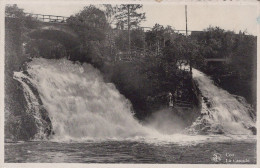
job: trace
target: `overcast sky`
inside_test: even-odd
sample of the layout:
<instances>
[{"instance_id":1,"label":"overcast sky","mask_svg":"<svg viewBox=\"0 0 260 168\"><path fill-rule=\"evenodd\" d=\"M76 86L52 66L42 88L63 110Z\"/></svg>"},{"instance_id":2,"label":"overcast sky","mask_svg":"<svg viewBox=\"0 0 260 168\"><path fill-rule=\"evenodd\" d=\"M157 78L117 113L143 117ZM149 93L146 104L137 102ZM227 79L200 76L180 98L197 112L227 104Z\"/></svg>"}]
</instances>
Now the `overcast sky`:
<instances>
[{"instance_id":1,"label":"overcast sky","mask_svg":"<svg viewBox=\"0 0 260 168\"><path fill-rule=\"evenodd\" d=\"M212 5L201 4L197 5L188 5L188 30L202 30L210 26L218 26L224 29L228 30L232 30L236 32L240 31L246 31L250 34L257 35L257 18L258 14L256 5ZM146 13L146 21L141 24L142 26L147 27L152 27L156 22L164 26L169 25L177 29L185 30L185 5L169 4L159 3L153 4L149 4L144 4L142 11ZM59 4L55 3L39 3L22 3L17 5L25 10L23 11L28 12L43 14L47 14L65 16L69 16L78 12L83 8L84 4L80 4L72 3L74 4L62 3Z\"/></svg>"}]
</instances>

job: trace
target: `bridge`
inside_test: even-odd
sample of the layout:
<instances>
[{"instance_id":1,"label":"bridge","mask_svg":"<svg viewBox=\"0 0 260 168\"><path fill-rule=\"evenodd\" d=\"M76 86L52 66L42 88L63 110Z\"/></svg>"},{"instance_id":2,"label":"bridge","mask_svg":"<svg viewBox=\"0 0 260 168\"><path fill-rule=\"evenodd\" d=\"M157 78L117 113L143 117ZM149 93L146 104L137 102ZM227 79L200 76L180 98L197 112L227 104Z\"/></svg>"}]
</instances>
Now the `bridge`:
<instances>
[{"instance_id":1,"label":"bridge","mask_svg":"<svg viewBox=\"0 0 260 168\"><path fill-rule=\"evenodd\" d=\"M80 45L79 38L79 36L69 25L65 24L60 24L56 22L39 22L38 26L35 29L31 29L31 30L28 35L32 38L39 39L45 39L55 41L57 41L65 46L66 49L71 50L74 48L75 48Z\"/></svg>"},{"instance_id":2,"label":"bridge","mask_svg":"<svg viewBox=\"0 0 260 168\"><path fill-rule=\"evenodd\" d=\"M67 22L68 17L51 15L46 15L29 13L25 13L25 17L30 17L32 21L37 22L37 24L31 28L27 35L33 39L44 39L54 41L56 41L63 45L66 49L68 54L71 55L70 53L74 52L80 45L80 41L79 40L80 38L77 32L71 28L71 27ZM17 19L15 16L11 15L12 16L6 15L6 20L11 22L15 19Z\"/></svg>"}]
</instances>

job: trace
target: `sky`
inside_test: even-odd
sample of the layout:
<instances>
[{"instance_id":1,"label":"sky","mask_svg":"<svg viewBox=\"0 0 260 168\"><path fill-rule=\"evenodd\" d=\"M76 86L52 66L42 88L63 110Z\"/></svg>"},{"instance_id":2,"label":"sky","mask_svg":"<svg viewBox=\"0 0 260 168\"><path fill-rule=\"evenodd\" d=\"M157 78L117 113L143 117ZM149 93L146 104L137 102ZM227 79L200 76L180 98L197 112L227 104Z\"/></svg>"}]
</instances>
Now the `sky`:
<instances>
[{"instance_id":1,"label":"sky","mask_svg":"<svg viewBox=\"0 0 260 168\"><path fill-rule=\"evenodd\" d=\"M226 30L231 30L237 33L241 30L242 31L246 31L248 34L257 35L257 20L259 13L257 13L257 5L247 5L243 4L229 5L223 5L203 4L191 4L187 6L188 15L188 30L193 31L201 30L205 29L210 26L218 26ZM153 27L156 22L164 26L169 25L178 30L185 30L185 8L184 4L154 3L145 3L142 10L140 12L146 12L146 21L142 22L140 26L147 27ZM85 4L73 3L59 3L61 4L53 3L18 3L18 7L23 8L25 12L44 14L56 15L63 16L69 16L78 12L83 8Z\"/></svg>"}]
</instances>

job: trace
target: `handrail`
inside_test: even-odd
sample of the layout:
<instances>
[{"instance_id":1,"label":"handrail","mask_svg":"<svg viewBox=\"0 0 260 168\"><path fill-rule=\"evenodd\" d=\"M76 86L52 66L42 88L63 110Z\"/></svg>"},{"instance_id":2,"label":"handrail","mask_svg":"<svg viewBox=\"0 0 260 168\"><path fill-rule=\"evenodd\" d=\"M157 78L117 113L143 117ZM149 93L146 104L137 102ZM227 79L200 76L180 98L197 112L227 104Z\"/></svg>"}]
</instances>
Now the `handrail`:
<instances>
[{"instance_id":1,"label":"handrail","mask_svg":"<svg viewBox=\"0 0 260 168\"><path fill-rule=\"evenodd\" d=\"M51 16L59 17L70 18L68 17L55 15L47 15L41 14L29 13L25 13L23 14L32 15L38 15Z\"/></svg>"},{"instance_id":2,"label":"handrail","mask_svg":"<svg viewBox=\"0 0 260 168\"><path fill-rule=\"evenodd\" d=\"M62 16L50 15L37 14L29 13L25 13L26 16L30 16L36 19L44 22L61 23L66 23L66 21L69 17Z\"/></svg>"}]
</instances>

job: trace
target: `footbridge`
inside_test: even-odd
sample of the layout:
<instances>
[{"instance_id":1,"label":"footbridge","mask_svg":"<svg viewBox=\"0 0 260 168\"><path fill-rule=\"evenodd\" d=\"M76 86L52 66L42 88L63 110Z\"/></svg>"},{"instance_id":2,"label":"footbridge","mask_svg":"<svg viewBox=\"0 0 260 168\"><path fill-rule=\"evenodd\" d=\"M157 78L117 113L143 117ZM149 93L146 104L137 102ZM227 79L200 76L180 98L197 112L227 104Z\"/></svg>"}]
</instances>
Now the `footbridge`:
<instances>
[{"instance_id":1,"label":"footbridge","mask_svg":"<svg viewBox=\"0 0 260 168\"><path fill-rule=\"evenodd\" d=\"M70 27L70 26L67 22L68 17L51 15L35 14L29 13L25 13L25 16L30 17L33 19L31 20L37 21L39 26L35 29L32 29L30 33L29 34L30 37L37 39L44 39L61 42L62 46L63 44L68 52L72 52L77 48L78 48L80 44L79 37L78 33Z\"/></svg>"},{"instance_id":2,"label":"footbridge","mask_svg":"<svg viewBox=\"0 0 260 168\"><path fill-rule=\"evenodd\" d=\"M38 23L33 26L31 26L30 30L27 35L32 38L35 39L44 39L54 41L56 41L62 44L66 49L68 53L75 51L75 49L79 48L80 44L79 38L80 39L78 32L72 29L72 28L67 22L68 17L51 15L36 14L30 13L25 13L25 17L26 17L30 18L32 22ZM6 20L10 20L12 23L12 20L17 19L16 17L11 15L12 16L6 16Z\"/></svg>"}]
</instances>

